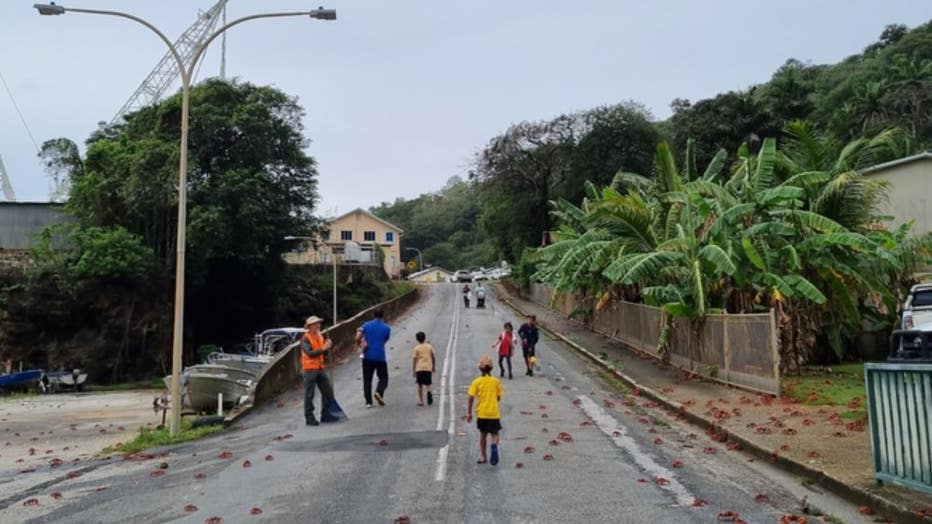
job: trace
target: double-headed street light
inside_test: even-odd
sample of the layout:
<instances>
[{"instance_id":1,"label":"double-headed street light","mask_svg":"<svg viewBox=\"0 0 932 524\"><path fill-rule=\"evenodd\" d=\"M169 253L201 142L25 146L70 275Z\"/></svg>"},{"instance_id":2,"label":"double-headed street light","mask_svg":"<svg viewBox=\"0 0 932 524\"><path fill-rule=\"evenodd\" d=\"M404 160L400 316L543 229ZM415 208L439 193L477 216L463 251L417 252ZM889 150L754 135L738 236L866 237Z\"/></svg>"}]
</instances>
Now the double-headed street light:
<instances>
[{"instance_id":1,"label":"double-headed street light","mask_svg":"<svg viewBox=\"0 0 932 524\"><path fill-rule=\"evenodd\" d=\"M185 267L187 176L189 109L189 99L191 83L197 63L210 43L229 28L254 19L305 16L321 20L336 20L336 10L319 8L311 11L268 13L250 15L232 21L222 26L207 37L195 50L189 61L186 65L179 52L165 34L150 23L136 16L118 11L72 8L57 5L53 2L48 4L33 4L40 15L61 15L69 12L115 16L128 19L143 25L152 31L166 44L178 67L182 82L182 99L181 132L179 155L178 204L174 316L172 364L170 433L174 436L180 431L181 417L180 379L182 364Z\"/></svg>"}]
</instances>

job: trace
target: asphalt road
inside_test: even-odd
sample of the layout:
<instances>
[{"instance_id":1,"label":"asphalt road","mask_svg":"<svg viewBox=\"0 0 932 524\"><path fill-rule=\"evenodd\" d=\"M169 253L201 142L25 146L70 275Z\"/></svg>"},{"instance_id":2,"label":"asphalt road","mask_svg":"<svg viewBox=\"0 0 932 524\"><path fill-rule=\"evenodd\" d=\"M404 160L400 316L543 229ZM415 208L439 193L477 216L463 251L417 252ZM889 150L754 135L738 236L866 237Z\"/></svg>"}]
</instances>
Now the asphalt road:
<instances>
[{"instance_id":1,"label":"asphalt road","mask_svg":"<svg viewBox=\"0 0 932 524\"><path fill-rule=\"evenodd\" d=\"M793 477L708 440L702 432L674 420L638 397L623 394L566 348L544 336L538 348L542 369L535 377L526 377L519 355L515 360L515 379L503 379L501 464L478 466L478 432L464 421L467 388L481 354L495 355L490 347L505 320L521 323L491 296L486 310L464 309L454 285L435 285L405 317L394 322L389 351L390 384L384 408L364 409L359 361L354 357L334 370L336 396L351 418L345 423L305 427L298 390L283 395L280 402L257 410L228 432L213 438L154 451L166 455L149 460L84 462L80 469L62 466L41 483L0 495L0 522L204 522L215 516L226 522L392 522L405 515L413 522L619 522L706 523L719 521L719 512L734 512L747 522L778 522L783 514L800 514L801 499L845 522L871 522L846 502L811 489ZM416 331L425 330L438 355L434 406L417 407L410 355ZM33 497L39 505L22 505ZM73 470L81 476L67 478Z\"/></svg>"}]
</instances>

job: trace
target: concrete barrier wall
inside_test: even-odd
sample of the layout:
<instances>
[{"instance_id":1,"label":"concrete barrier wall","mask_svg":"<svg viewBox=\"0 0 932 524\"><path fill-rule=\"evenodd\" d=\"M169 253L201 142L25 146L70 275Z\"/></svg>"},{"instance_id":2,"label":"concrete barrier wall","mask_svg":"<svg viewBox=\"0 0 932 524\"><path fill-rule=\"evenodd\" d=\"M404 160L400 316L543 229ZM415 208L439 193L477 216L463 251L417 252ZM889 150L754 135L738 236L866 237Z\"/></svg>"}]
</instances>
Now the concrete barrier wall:
<instances>
[{"instance_id":1,"label":"concrete barrier wall","mask_svg":"<svg viewBox=\"0 0 932 524\"><path fill-rule=\"evenodd\" d=\"M300 349L299 344L293 344L276 355L272 362L263 369L256 381L246 407L257 406L296 386L301 381ZM420 290L416 288L406 294L391 300L375 305L344 321L322 331L333 340L334 348L330 361L337 361L353 351L356 330L365 322L371 318L372 311L379 307L384 309L386 321L396 318L406 311L419 297Z\"/></svg>"}]
</instances>

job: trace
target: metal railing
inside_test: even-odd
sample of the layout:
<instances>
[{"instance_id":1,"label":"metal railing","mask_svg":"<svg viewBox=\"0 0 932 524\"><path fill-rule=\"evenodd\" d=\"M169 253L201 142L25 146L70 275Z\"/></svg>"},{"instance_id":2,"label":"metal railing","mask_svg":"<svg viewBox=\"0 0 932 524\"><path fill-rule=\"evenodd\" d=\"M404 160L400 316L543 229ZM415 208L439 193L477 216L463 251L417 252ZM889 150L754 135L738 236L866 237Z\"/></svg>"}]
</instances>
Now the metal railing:
<instances>
[{"instance_id":1,"label":"metal railing","mask_svg":"<svg viewBox=\"0 0 932 524\"><path fill-rule=\"evenodd\" d=\"M864 366L872 450L875 469L875 478L879 483L889 482L932 494L932 364L910 364L868 363Z\"/></svg>"}]
</instances>

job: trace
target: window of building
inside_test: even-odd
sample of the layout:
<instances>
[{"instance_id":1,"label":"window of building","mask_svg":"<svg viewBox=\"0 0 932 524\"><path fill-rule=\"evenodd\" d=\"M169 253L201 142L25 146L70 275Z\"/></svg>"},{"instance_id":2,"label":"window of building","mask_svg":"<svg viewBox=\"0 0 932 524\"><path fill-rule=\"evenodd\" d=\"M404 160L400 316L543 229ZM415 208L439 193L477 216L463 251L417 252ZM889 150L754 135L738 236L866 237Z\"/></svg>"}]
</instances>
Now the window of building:
<instances>
[{"instance_id":1,"label":"window of building","mask_svg":"<svg viewBox=\"0 0 932 524\"><path fill-rule=\"evenodd\" d=\"M376 233L373 231L365 231L364 234L364 241L370 241L374 242L376 239Z\"/></svg>"},{"instance_id":2,"label":"window of building","mask_svg":"<svg viewBox=\"0 0 932 524\"><path fill-rule=\"evenodd\" d=\"M341 240L346 241L351 241L352 239L352 231L350 230L342 230L341 233Z\"/></svg>"},{"instance_id":3,"label":"window of building","mask_svg":"<svg viewBox=\"0 0 932 524\"><path fill-rule=\"evenodd\" d=\"M385 235L385 241L388 243L390 243L394 241L394 232L386 232Z\"/></svg>"},{"instance_id":4,"label":"window of building","mask_svg":"<svg viewBox=\"0 0 932 524\"><path fill-rule=\"evenodd\" d=\"M329 241L331 233L330 230L325 230L322 235L323 240L325 241Z\"/></svg>"}]
</instances>

